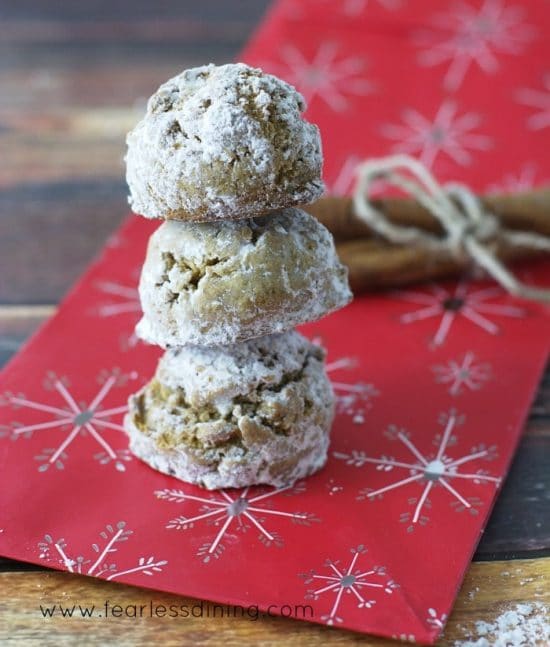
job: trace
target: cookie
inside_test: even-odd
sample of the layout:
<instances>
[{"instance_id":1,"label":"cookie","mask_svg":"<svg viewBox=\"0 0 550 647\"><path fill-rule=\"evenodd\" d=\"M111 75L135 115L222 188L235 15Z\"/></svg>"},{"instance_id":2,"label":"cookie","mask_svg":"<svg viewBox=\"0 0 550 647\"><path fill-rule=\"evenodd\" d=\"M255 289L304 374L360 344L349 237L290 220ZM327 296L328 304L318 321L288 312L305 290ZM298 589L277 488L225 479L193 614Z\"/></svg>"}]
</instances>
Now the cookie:
<instances>
[{"instance_id":1,"label":"cookie","mask_svg":"<svg viewBox=\"0 0 550 647\"><path fill-rule=\"evenodd\" d=\"M146 115L127 136L126 176L130 191L129 203L134 211L146 217L195 221L248 218L285 207L309 203L320 197L325 187L321 179L322 156L319 129L301 118L306 105L302 96L284 81L243 64L231 64L220 66L210 65L186 70L163 84L149 100Z\"/></svg>"},{"instance_id":2,"label":"cookie","mask_svg":"<svg viewBox=\"0 0 550 647\"><path fill-rule=\"evenodd\" d=\"M348 303L352 298L347 279L347 269L339 262L331 234L314 217L297 208L289 208L272 215L248 220L202 223L164 222L151 237L139 285L143 316L136 329L138 336L145 341L165 347L193 344L205 346L236 343L264 335L286 331L299 324L315 320Z\"/></svg>"},{"instance_id":3,"label":"cookie","mask_svg":"<svg viewBox=\"0 0 550 647\"><path fill-rule=\"evenodd\" d=\"M293 331L221 348L186 347L167 351L161 359L154 377L140 392L131 396L124 424L130 439L130 450L153 468L182 480L211 489L267 484L279 487L288 485L320 469L325 463L334 408L334 395L324 368L324 351Z\"/></svg>"}]
</instances>

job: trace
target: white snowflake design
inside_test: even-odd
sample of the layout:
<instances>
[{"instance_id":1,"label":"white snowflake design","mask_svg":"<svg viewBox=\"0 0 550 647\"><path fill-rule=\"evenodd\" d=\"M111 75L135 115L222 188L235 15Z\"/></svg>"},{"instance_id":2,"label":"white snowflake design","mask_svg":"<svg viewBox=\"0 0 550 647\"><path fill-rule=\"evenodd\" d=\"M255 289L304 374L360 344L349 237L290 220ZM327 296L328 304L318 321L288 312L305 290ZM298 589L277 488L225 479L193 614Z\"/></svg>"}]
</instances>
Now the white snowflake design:
<instances>
[{"instance_id":1,"label":"white snowflake design","mask_svg":"<svg viewBox=\"0 0 550 647\"><path fill-rule=\"evenodd\" d=\"M358 57L339 57L337 44L330 42L324 42L319 47L312 59L308 60L300 50L293 45L288 44L282 47L280 54L282 64L268 63L264 65L266 69L271 69L298 89L309 105L317 96L321 99L333 110L339 112L346 110L349 104L346 95L354 95L361 96L372 93L375 87L364 75L365 60Z\"/></svg>"},{"instance_id":2,"label":"white snowflake design","mask_svg":"<svg viewBox=\"0 0 550 647\"><path fill-rule=\"evenodd\" d=\"M329 478L328 482L325 485L329 495L330 496L338 495L344 491L344 487L338 484L337 483L333 478Z\"/></svg>"},{"instance_id":3,"label":"white snowflake design","mask_svg":"<svg viewBox=\"0 0 550 647\"><path fill-rule=\"evenodd\" d=\"M426 620L427 624L431 626L440 630L444 630L443 629L447 620L447 614L443 613L444 614L440 614L433 608L428 608L428 616Z\"/></svg>"},{"instance_id":4,"label":"white snowflake design","mask_svg":"<svg viewBox=\"0 0 550 647\"><path fill-rule=\"evenodd\" d=\"M122 352L126 352L135 348L140 341L134 329L130 334L122 333L119 337L119 347Z\"/></svg>"},{"instance_id":5,"label":"white snowflake design","mask_svg":"<svg viewBox=\"0 0 550 647\"><path fill-rule=\"evenodd\" d=\"M332 10L337 11L343 15L352 18L359 16L366 10L373 0L343 0L309 0L310 4L316 6L322 1L326 4L330 4ZM304 6L304 2L300 3L293 3L288 6L287 13L288 17L293 20L303 20L305 16ZM404 0L374 0L383 8L389 11L394 11L400 8Z\"/></svg>"},{"instance_id":6,"label":"white snowflake design","mask_svg":"<svg viewBox=\"0 0 550 647\"><path fill-rule=\"evenodd\" d=\"M126 244L126 241L122 235L120 231L116 231L108 237L105 243L105 247L109 249L118 249L122 247Z\"/></svg>"},{"instance_id":7,"label":"white snowflake design","mask_svg":"<svg viewBox=\"0 0 550 647\"><path fill-rule=\"evenodd\" d=\"M119 551L119 544L128 540L133 531L126 528L126 524L123 520L114 525L108 523L99 534L100 542L91 544L92 553L89 557L81 555L74 557L69 557L66 540L62 538L54 540L51 534L46 534L43 540L38 543L39 558L48 563L53 561L62 566L72 573L91 575L109 580L133 573L139 572L151 577L154 573L162 571L162 567L168 564L167 560L156 560L152 555L148 557L140 557L136 565L122 570L118 569L116 563L108 561L111 554ZM101 548L100 543L105 544Z\"/></svg>"},{"instance_id":8,"label":"white snowflake design","mask_svg":"<svg viewBox=\"0 0 550 647\"><path fill-rule=\"evenodd\" d=\"M411 532L419 525L426 525L429 519L425 511L431 508L430 493L434 487L442 487L452 499L452 507L459 512L466 510L475 515L482 502L478 497L465 498L451 482L466 480L478 485L492 483L498 486L501 479L490 475L482 467L475 471L461 472L463 465L481 460L490 461L496 458L496 446L488 447L481 443L472 447L469 453L453 458L448 453L449 448L457 443L457 437L453 432L457 426L464 422L464 417L453 410L440 415L439 422L443 427L443 432L435 435L432 442L436 449L423 453L411 439L411 434L402 428L392 425L383 433L389 441L399 441L413 457L412 462L397 460L392 455L383 455L379 458L370 457L365 452L354 450L350 453L334 452L334 457L344 461L347 465L360 468L367 464L374 464L378 472L391 473L396 469L407 471L408 475L378 489L367 488L360 490L357 499L372 501L379 499L387 492L416 483L422 486L421 496L409 498L408 503L414 507L414 511L401 513L400 522L408 524L407 531Z\"/></svg>"},{"instance_id":9,"label":"white snowflake design","mask_svg":"<svg viewBox=\"0 0 550 647\"><path fill-rule=\"evenodd\" d=\"M267 529L265 525L265 517L280 517L288 519L295 524L307 526L320 521L315 515L307 512L289 512L271 507L272 499L284 493L288 495L302 493L306 488L301 484L266 491L261 489L254 496L249 494L250 489L246 488L237 494L230 494L225 489L209 496L197 496L175 489L165 489L154 492L157 498L177 503L191 502L200 504L196 514L192 516L179 516L169 521L165 528L179 530L188 530L193 528L196 523L206 520L206 523L220 529L214 535L213 539L199 547L197 555L205 563L211 562L212 558L219 559L225 551L224 538L232 527L243 534L253 526L259 531L258 540L267 547L274 546L279 547L283 546L283 539L278 533Z\"/></svg>"},{"instance_id":10,"label":"white snowflake design","mask_svg":"<svg viewBox=\"0 0 550 647\"><path fill-rule=\"evenodd\" d=\"M99 290L103 293L110 296L110 300L100 304L96 310L100 317L111 317L123 314L134 313L141 313L141 306L138 289L134 286L129 286L114 282L104 281L96 284ZM138 344L139 340L133 328L129 334L125 333L120 336L119 343L120 350L124 352L134 348Z\"/></svg>"},{"instance_id":11,"label":"white snowflake design","mask_svg":"<svg viewBox=\"0 0 550 647\"><path fill-rule=\"evenodd\" d=\"M24 424L14 421L9 428L13 440L21 437L30 438L35 431L43 434L55 431L56 435L61 431L66 432L61 443L54 447L45 448L35 459L40 462L38 472L45 472L53 465L59 470L64 469L68 456L67 450L77 437L89 435L102 450L93 457L102 465L112 464L119 472L126 471L125 462L132 460L128 449L114 449L107 436L114 432L124 432L123 426L110 420L114 416L119 416L127 411L127 404L102 409L101 405L113 388L124 385L128 379L135 379L137 374L123 375L117 368L110 372L102 371L98 377L99 389L89 402L77 402L69 389L70 385L67 377L59 377L53 372L48 373L43 387L56 393L61 404L43 403L27 399L23 394L6 393L0 399L0 405L10 405L14 408L38 411L50 416L49 420L34 424Z\"/></svg>"},{"instance_id":12,"label":"white snowflake design","mask_svg":"<svg viewBox=\"0 0 550 647\"><path fill-rule=\"evenodd\" d=\"M373 384L360 382L356 383L351 383L339 381L332 379L331 382L335 393L336 401L336 409L339 414L343 414L351 416L354 424L362 424L365 420L366 412L372 408L373 404L372 400L381 394ZM358 365L356 358L342 358L326 365L326 370L329 375L339 370L352 368Z\"/></svg>"},{"instance_id":13,"label":"white snowflake design","mask_svg":"<svg viewBox=\"0 0 550 647\"><path fill-rule=\"evenodd\" d=\"M321 619L329 625L343 622L343 618L338 615L344 596L352 595L355 599L359 609L370 609L376 604L376 600L365 598L366 591L373 592L377 590L390 595L398 586L394 581L387 579L385 567L373 566L367 570L357 567L358 559L368 552L363 544L350 549L352 556L347 566L342 566L339 560L326 559L324 566L328 574L318 574L314 570L298 575L308 584L320 585L320 588L314 588L308 589L305 598L317 600L324 594L335 596L331 609L327 614L321 615Z\"/></svg>"},{"instance_id":14,"label":"white snowflake design","mask_svg":"<svg viewBox=\"0 0 550 647\"><path fill-rule=\"evenodd\" d=\"M428 292L408 291L394 293L399 299L421 305L419 309L405 314L400 317L400 323L408 324L436 317L441 319L436 332L431 341L432 346L439 346L443 345L448 336L454 321L459 317L467 320L490 335L499 334L501 328L486 315L503 317L522 318L526 314L524 309L516 306L498 303L488 303L489 300L503 295L504 291L499 287L495 287L483 289L473 289L466 283L459 283L453 292L436 285L431 285Z\"/></svg>"},{"instance_id":15,"label":"white snowflake design","mask_svg":"<svg viewBox=\"0 0 550 647\"><path fill-rule=\"evenodd\" d=\"M342 14L353 17L360 15L368 8L369 0L340 0ZM402 6L402 0L375 0L381 7L389 11L394 11L398 9ZM334 4L334 0L328 0L333 6ZM318 3L318 0L314 1Z\"/></svg>"},{"instance_id":16,"label":"white snowflake design","mask_svg":"<svg viewBox=\"0 0 550 647\"><path fill-rule=\"evenodd\" d=\"M406 109L402 112L402 124L387 124L381 128L381 132L386 138L397 141L393 148L395 151L414 155L418 155L420 161L429 168L433 166L439 154L444 153L456 163L463 166L469 165L473 159L467 149L483 151L490 150L493 141L487 136L470 132L481 124L481 117L476 113L468 112L461 115L457 115L457 104L447 99L440 106L433 119L428 118L412 108Z\"/></svg>"},{"instance_id":17,"label":"white snowflake design","mask_svg":"<svg viewBox=\"0 0 550 647\"><path fill-rule=\"evenodd\" d=\"M526 88L520 89L517 93L517 99L519 103L535 108L538 112L530 116L527 120L527 126L532 130L541 130L550 126L550 73L543 78L543 90L538 90Z\"/></svg>"},{"instance_id":18,"label":"white snowflake design","mask_svg":"<svg viewBox=\"0 0 550 647\"><path fill-rule=\"evenodd\" d=\"M492 374L490 365L488 363L476 362L475 354L471 351L468 351L461 360L450 360L445 364L431 367L435 377L436 383L448 386L448 393L453 396L461 395L465 390L476 391L480 389L486 381L490 379Z\"/></svg>"},{"instance_id":19,"label":"white snowflake design","mask_svg":"<svg viewBox=\"0 0 550 647\"><path fill-rule=\"evenodd\" d=\"M331 183L327 183L327 192L329 195L340 196L348 195L352 190L356 176L356 168L363 158L358 155L352 155L347 157L335 178Z\"/></svg>"},{"instance_id":20,"label":"white snowflake design","mask_svg":"<svg viewBox=\"0 0 550 647\"><path fill-rule=\"evenodd\" d=\"M493 183L487 186L487 192L494 193L515 193L527 191L535 187L537 171L535 164L525 164L516 172L507 174L502 177L501 181Z\"/></svg>"},{"instance_id":21,"label":"white snowflake design","mask_svg":"<svg viewBox=\"0 0 550 647\"><path fill-rule=\"evenodd\" d=\"M393 634L392 637L393 640L398 640L402 642L415 643L416 643L416 638L414 634L409 634L403 633L401 634Z\"/></svg>"},{"instance_id":22,"label":"white snowflake design","mask_svg":"<svg viewBox=\"0 0 550 647\"><path fill-rule=\"evenodd\" d=\"M97 283L98 289L103 293L111 297L110 301L99 305L98 312L101 317L110 317L125 313L132 313L141 312L141 306L137 287L124 285L114 282L105 281Z\"/></svg>"},{"instance_id":23,"label":"white snowflake design","mask_svg":"<svg viewBox=\"0 0 550 647\"><path fill-rule=\"evenodd\" d=\"M500 69L496 54L500 53L516 55L521 53L526 45L534 36L534 29L523 22L523 11L521 7L513 6L505 6L501 0L485 0L478 9L465 3L456 4L445 13L437 14L433 20L434 30L418 32L415 39L418 45L426 49L418 56L419 64L431 67L449 62L449 66L443 81L444 87L450 91L455 91L460 87L472 65L476 64L486 74L494 74Z\"/></svg>"}]
</instances>

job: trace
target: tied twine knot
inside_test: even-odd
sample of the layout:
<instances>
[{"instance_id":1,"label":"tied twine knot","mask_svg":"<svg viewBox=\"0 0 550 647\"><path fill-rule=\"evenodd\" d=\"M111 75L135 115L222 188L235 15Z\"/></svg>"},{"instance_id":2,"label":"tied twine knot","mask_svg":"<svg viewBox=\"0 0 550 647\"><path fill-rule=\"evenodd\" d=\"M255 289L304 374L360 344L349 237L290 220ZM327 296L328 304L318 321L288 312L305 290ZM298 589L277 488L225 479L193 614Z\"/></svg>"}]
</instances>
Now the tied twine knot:
<instances>
[{"instance_id":1,"label":"tied twine knot","mask_svg":"<svg viewBox=\"0 0 550 647\"><path fill-rule=\"evenodd\" d=\"M550 238L534 232L515 231L504 228L498 218L485 210L476 195L465 185L458 183L439 184L425 166L415 159L406 155L397 155L384 158L369 160L359 165L357 172L357 182L353 197L355 212L369 227L391 243L406 245L419 245L440 253L449 253L459 260L469 259L482 268L510 293L523 298L550 302L550 290L526 285L510 272L496 256L496 244L500 241L514 247L529 247L537 250L550 252ZM394 224L368 200L372 185L376 180L383 180L412 197L435 217L441 225L446 235L442 237L415 227Z\"/></svg>"}]
</instances>

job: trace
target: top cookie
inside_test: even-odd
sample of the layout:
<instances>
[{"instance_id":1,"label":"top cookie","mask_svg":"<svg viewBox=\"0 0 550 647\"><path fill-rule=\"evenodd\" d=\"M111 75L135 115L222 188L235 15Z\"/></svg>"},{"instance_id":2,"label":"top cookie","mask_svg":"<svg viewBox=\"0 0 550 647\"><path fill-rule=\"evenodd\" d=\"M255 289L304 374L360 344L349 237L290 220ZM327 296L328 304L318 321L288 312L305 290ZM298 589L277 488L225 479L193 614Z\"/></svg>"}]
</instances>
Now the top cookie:
<instances>
[{"instance_id":1,"label":"top cookie","mask_svg":"<svg viewBox=\"0 0 550 647\"><path fill-rule=\"evenodd\" d=\"M303 98L292 86L273 76L240 63L220 66L210 65L187 70L163 84L149 100L146 115L127 136L127 180L130 190L129 202L134 211L146 217L194 221L208 221L256 216L284 207L310 203L322 194L324 187L321 177L322 155L318 128L302 119L305 103Z\"/></svg>"}]
</instances>

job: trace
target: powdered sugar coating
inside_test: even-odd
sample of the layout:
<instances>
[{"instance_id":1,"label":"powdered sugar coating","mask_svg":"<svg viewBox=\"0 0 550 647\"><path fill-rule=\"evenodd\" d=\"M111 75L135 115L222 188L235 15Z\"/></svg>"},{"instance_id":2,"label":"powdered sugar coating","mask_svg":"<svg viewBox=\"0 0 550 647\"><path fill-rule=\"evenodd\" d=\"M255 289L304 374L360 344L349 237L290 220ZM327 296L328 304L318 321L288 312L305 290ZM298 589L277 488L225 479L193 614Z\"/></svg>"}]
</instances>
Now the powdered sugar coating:
<instances>
[{"instance_id":1,"label":"powdered sugar coating","mask_svg":"<svg viewBox=\"0 0 550 647\"><path fill-rule=\"evenodd\" d=\"M324 187L321 177L322 155L318 128L302 119L301 114L305 108L304 98L289 84L260 70L240 63L219 66L211 65L186 70L163 84L149 100L146 115L127 136L127 180L130 190L129 202L134 211L150 218L194 220L236 219L250 217L283 207L310 203L322 194Z\"/></svg>"},{"instance_id":2,"label":"powdered sugar coating","mask_svg":"<svg viewBox=\"0 0 550 647\"><path fill-rule=\"evenodd\" d=\"M236 343L264 335L286 331L302 323L315 320L348 303L352 296L348 285L346 268L339 262L331 234L315 218L297 208L290 208L265 217L233 222L187 223L171 221L163 223L150 239L146 260L142 271L139 289L144 314L135 331L145 341L165 347L193 344L204 346Z\"/></svg>"},{"instance_id":3,"label":"powdered sugar coating","mask_svg":"<svg viewBox=\"0 0 550 647\"><path fill-rule=\"evenodd\" d=\"M311 352L311 342L294 330L286 333L264 336L241 343L225 346L211 347L189 346L171 349L164 354L159 362L156 374L159 381L166 386L175 389L180 388L185 391L186 399L192 407L199 407L213 403L220 412L226 412L231 400L239 396L245 396L252 390L267 386L281 383L285 376L296 373L301 370L307 357Z\"/></svg>"},{"instance_id":4,"label":"powdered sugar coating","mask_svg":"<svg viewBox=\"0 0 550 647\"><path fill-rule=\"evenodd\" d=\"M130 449L140 458L156 469L210 489L265 484L280 486L288 485L320 468L325 463L334 408L334 398L331 385L324 369L324 352L295 331L229 347L207 349L192 347L168 351L160 361L154 378L144 389L130 398L125 428L130 437Z\"/></svg>"}]
</instances>

